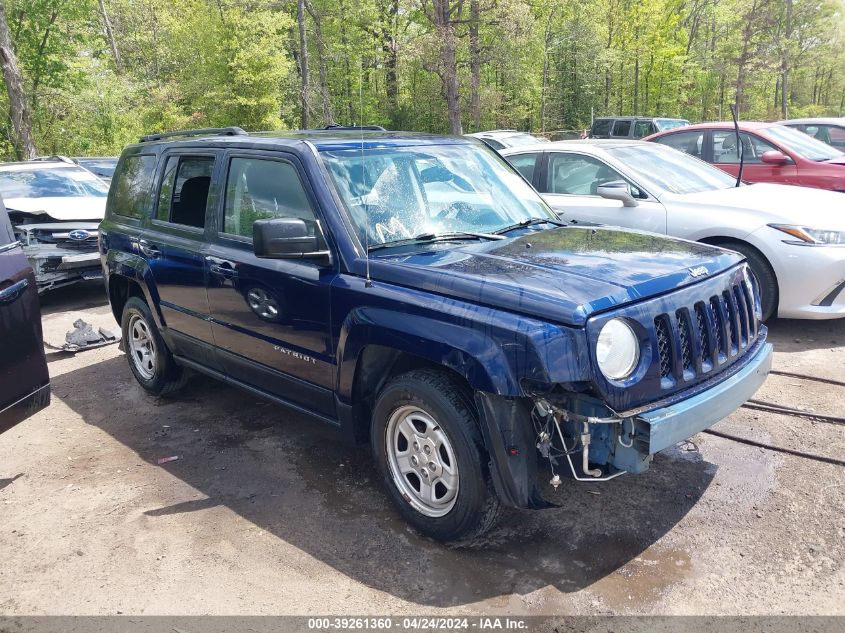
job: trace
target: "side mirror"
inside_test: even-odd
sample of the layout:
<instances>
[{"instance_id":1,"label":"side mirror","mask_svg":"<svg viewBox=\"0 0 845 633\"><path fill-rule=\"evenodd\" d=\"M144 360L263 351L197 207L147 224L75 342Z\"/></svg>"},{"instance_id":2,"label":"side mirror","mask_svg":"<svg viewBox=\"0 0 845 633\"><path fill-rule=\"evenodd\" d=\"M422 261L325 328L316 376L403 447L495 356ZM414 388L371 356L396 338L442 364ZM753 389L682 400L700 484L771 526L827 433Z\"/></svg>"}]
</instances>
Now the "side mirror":
<instances>
[{"instance_id":1,"label":"side mirror","mask_svg":"<svg viewBox=\"0 0 845 633\"><path fill-rule=\"evenodd\" d=\"M253 225L253 244L255 256L262 258L287 259L305 259L316 260L320 263L330 263L330 252L326 250L318 250L319 246L318 237L309 234L306 224L301 218L284 218L268 220L256 220Z\"/></svg>"},{"instance_id":2,"label":"side mirror","mask_svg":"<svg viewBox=\"0 0 845 633\"><path fill-rule=\"evenodd\" d=\"M763 163L773 165L781 166L791 162L790 158L780 151L776 150L770 150L763 153L760 158Z\"/></svg>"},{"instance_id":3,"label":"side mirror","mask_svg":"<svg viewBox=\"0 0 845 633\"><path fill-rule=\"evenodd\" d=\"M630 192L629 185L622 180L609 182L597 187L597 195L604 198L621 201L624 207L635 207L639 204Z\"/></svg>"}]
</instances>

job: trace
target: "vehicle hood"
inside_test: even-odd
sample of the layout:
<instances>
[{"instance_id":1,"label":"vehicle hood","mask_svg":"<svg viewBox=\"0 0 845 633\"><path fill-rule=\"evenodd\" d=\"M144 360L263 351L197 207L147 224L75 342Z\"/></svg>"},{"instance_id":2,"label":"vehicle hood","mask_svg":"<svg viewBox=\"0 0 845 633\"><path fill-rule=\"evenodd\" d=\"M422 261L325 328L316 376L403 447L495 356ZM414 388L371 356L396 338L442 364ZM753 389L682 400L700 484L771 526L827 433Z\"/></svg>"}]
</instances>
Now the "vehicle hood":
<instances>
[{"instance_id":1,"label":"vehicle hood","mask_svg":"<svg viewBox=\"0 0 845 633\"><path fill-rule=\"evenodd\" d=\"M533 232L511 239L445 247L441 244L425 251L399 255L384 254L370 259L370 268L372 279L415 288L509 311L532 315L547 321L580 326L594 313L669 292L711 277L739 263L743 258L735 253L693 242L668 238L652 233L604 228L564 227ZM696 269L697 276L691 275L691 269Z\"/></svg>"},{"instance_id":2,"label":"vehicle hood","mask_svg":"<svg viewBox=\"0 0 845 633\"><path fill-rule=\"evenodd\" d=\"M35 215L48 215L52 220L63 221L88 220L94 221L103 219L105 210L106 198L94 197L42 197L40 198L15 198L3 199L7 210L20 212Z\"/></svg>"},{"instance_id":3,"label":"vehicle hood","mask_svg":"<svg viewBox=\"0 0 845 633\"><path fill-rule=\"evenodd\" d=\"M722 218L728 217L724 212L737 211L759 214L759 226L771 223L789 223L828 229L845 228L845 219L843 193L805 187L766 183L759 183L733 188L689 194L666 194L660 199L672 213L673 202L718 212Z\"/></svg>"},{"instance_id":4,"label":"vehicle hood","mask_svg":"<svg viewBox=\"0 0 845 633\"><path fill-rule=\"evenodd\" d=\"M825 161L824 162L828 164L839 166L845 166L845 154L842 155Z\"/></svg>"}]
</instances>

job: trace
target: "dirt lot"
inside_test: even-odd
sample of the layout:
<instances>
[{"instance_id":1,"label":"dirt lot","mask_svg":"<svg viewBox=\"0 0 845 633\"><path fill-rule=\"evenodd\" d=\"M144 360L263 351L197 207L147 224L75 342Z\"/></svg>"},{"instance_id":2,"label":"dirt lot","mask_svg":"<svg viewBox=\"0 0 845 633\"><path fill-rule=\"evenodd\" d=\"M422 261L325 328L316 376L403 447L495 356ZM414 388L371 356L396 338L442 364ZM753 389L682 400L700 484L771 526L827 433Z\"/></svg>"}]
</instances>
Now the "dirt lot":
<instances>
[{"instance_id":1,"label":"dirt lot","mask_svg":"<svg viewBox=\"0 0 845 633\"><path fill-rule=\"evenodd\" d=\"M483 546L470 550L449 549L419 537L401 522L380 488L367 451L347 447L293 414L205 378L195 378L176 399L157 401L141 392L116 345L75 355L48 354L53 387L53 405L0 438L0 614L508 614L519 615L627 613L662 614L845 614L845 480L842 467L764 450L705 434L657 456L650 472L601 484L566 482L559 492L561 510L512 513ZM845 323L774 322L769 335L776 346L775 369L845 381ZM844 427L743 409L715 427L722 432L845 460ZM845 388L789 377L771 376L756 398L826 414L845 414ZM47 340L60 340L77 315L108 327L114 325L98 286L65 290L44 301ZM181 459L159 466L156 459L174 455Z\"/></svg>"}]
</instances>

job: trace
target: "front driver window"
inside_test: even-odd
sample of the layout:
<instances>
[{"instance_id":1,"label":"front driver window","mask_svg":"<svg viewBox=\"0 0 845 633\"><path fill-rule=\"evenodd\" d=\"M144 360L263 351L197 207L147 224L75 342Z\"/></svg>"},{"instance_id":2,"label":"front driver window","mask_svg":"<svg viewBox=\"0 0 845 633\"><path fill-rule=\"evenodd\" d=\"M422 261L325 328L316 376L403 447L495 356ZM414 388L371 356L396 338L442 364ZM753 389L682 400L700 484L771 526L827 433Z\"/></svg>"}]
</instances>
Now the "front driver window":
<instances>
[{"instance_id":1,"label":"front driver window","mask_svg":"<svg viewBox=\"0 0 845 633\"><path fill-rule=\"evenodd\" d=\"M253 225L256 220L286 218L298 218L304 220L310 234L314 236L316 228L316 218L296 170L292 164L280 161L248 158L231 158L227 183L223 233L249 238L253 237Z\"/></svg>"},{"instance_id":2,"label":"front driver window","mask_svg":"<svg viewBox=\"0 0 845 633\"><path fill-rule=\"evenodd\" d=\"M616 171L601 161L589 156L578 154L552 153L549 157L548 168L547 193L575 195L597 195L597 187L615 181L627 181Z\"/></svg>"},{"instance_id":3,"label":"front driver window","mask_svg":"<svg viewBox=\"0 0 845 633\"><path fill-rule=\"evenodd\" d=\"M736 133L732 130L718 130L713 132L713 154L715 163L726 164L739 163L739 154L736 139ZM748 164L762 163L761 157L763 153L776 149L775 147L756 136L741 132L740 136L743 146L743 163Z\"/></svg>"}]
</instances>

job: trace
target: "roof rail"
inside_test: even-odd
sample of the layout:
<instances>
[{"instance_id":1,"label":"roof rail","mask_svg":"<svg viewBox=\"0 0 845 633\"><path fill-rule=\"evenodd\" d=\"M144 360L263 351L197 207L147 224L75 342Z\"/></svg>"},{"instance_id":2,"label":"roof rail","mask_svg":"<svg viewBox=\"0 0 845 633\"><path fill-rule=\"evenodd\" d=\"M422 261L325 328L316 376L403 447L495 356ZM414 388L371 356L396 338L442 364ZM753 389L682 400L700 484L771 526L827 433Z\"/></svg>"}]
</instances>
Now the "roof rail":
<instances>
[{"instance_id":1,"label":"roof rail","mask_svg":"<svg viewBox=\"0 0 845 633\"><path fill-rule=\"evenodd\" d=\"M139 143L156 141L168 138L179 137L188 137L206 135L229 136L236 136L247 135L248 133L240 127L233 126L222 128L207 128L184 130L180 130L171 132L150 134L140 137Z\"/></svg>"},{"instance_id":2,"label":"roof rail","mask_svg":"<svg viewBox=\"0 0 845 633\"><path fill-rule=\"evenodd\" d=\"M72 164L76 164L72 159L62 155L51 155L49 156L41 156L30 159L26 162L62 162Z\"/></svg>"},{"instance_id":3,"label":"roof rail","mask_svg":"<svg viewBox=\"0 0 845 633\"><path fill-rule=\"evenodd\" d=\"M319 129L326 130L336 130L377 131L387 131L386 128L379 125L353 125L349 126L347 125L331 124Z\"/></svg>"}]
</instances>

